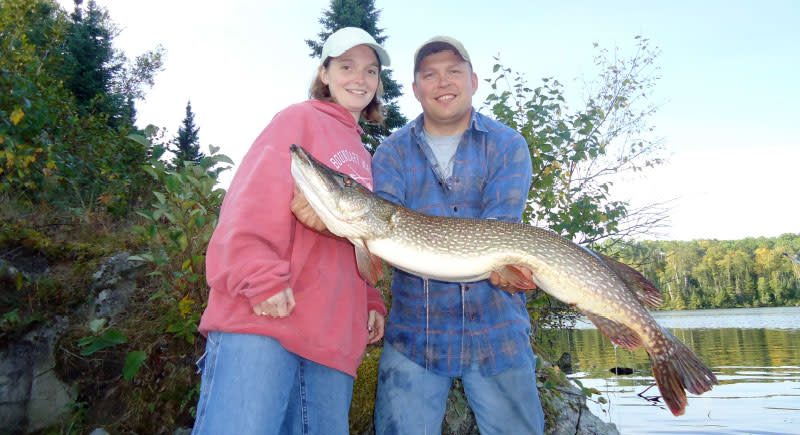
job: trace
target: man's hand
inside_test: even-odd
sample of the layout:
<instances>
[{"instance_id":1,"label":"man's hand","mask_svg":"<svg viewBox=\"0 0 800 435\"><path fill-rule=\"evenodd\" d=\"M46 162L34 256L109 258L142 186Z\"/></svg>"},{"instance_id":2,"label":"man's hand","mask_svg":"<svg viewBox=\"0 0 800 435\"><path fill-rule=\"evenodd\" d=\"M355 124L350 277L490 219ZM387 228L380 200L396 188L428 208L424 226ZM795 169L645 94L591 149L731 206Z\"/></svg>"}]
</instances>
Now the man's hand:
<instances>
[{"instance_id":1,"label":"man's hand","mask_svg":"<svg viewBox=\"0 0 800 435\"><path fill-rule=\"evenodd\" d=\"M284 318L288 316L296 305L292 289L287 287L286 289L274 295L263 302L253 307L254 314L261 315L270 316L274 318Z\"/></svg>"},{"instance_id":2,"label":"man's hand","mask_svg":"<svg viewBox=\"0 0 800 435\"><path fill-rule=\"evenodd\" d=\"M384 316L380 314L374 310L370 310L368 319L368 323L367 327L369 332L368 344L374 343L378 341L383 337L384 333L385 325L385 321Z\"/></svg>"},{"instance_id":3,"label":"man's hand","mask_svg":"<svg viewBox=\"0 0 800 435\"><path fill-rule=\"evenodd\" d=\"M308 202L301 190L300 190L295 183L293 189L294 195L290 204L290 209L297 219L304 225L319 232L326 234L331 234L324 223L319 217Z\"/></svg>"},{"instance_id":4,"label":"man's hand","mask_svg":"<svg viewBox=\"0 0 800 435\"><path fill-rule=\"evenodd\" d=\"M519 292L524 292L530 288L521 288L516 286L501 274L494 271L490 273L490 282L495 286L511 294L515 294ZM532 283L532 271L526 267L518 266L514 266L515 273L519 273L525 281ZM530 284L534 286L531 289L536 289L535 285Z\"/></svg>"}]
</instances>

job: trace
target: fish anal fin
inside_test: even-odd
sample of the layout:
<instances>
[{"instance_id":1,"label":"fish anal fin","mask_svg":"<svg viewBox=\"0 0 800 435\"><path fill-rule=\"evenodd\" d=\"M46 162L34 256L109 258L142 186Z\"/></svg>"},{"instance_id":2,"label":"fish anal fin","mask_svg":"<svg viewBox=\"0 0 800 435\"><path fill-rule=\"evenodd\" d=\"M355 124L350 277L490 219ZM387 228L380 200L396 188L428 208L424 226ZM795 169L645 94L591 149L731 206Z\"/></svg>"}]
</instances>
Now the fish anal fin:
<instances>
[{"instance_id":1,"label":"fish anal fin","mask_svg":"<svg viewBox=\"0 0 800 435\"><path fill-rule=\"evenodd\" d=\"M626 283L638 300L644 305L650 308L657 308L663 301L663 296L659 289L654 286L646 277L634 268L615 259L609 256L596 252L597 256L613 271L619 276L622 281Z\"/></svg>"},{"instance_id":2,"label":"fish anal fin","mask_svg":"<svg viewBox=\"0 0 800 435\"><path fill-rule=\"evenodd\" d=\"M619 323L602 316L588 312L584 312L584 315L613 343L630 350L634 350L642 345L642 339L638 334L629 328Z\"/></svg>"},{"instance_id":3,"label":"fish anal fin","mask_svg":"<svg viewBox=\"0 0 800 435\"><path fill-rule=\"evenodd\" d=\"M359 239L350 240L354 246L357 265L360 275L368 282L373 285L383 276L383 270L381 260L376 256L371 254L363 240Z\"/></svg>"},{"instance_id":4,"label":"fish anal fin","mask_svg":"<svg viewBox=\"0 0 800 435\"><path fill-rule=\"evenodd\" d=\"M536 286L532 279L532 273L528 268L509 264L504 266L496 271L501 277L512 285L520 289L526 290L535 289Z\"/></svg>"}]
</instances>

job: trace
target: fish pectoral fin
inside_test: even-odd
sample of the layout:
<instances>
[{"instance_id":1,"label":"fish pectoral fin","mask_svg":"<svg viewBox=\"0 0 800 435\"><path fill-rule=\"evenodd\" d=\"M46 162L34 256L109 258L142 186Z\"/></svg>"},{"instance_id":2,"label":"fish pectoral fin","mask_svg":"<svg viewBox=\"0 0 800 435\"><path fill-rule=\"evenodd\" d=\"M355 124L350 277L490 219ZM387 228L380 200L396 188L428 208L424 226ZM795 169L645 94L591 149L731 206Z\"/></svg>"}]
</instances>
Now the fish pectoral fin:
<instances>
[{"instance_id":1,"label":"fish pectoral fin","mask_svg":"<svg viewBox=\"0 0 800 435\"><path fill-rule=\"evenodd\" d=\"M628 285L628 287L639 301L641 303L647 307L652 308L657 308L663 301L663 296L659 289L654 286L645 276L635 269L606 255L595 252L600 259Z\"/></svg>"},{"instance_id":2,"label":"fish pectoral fin","mask_svg":"<svg viewBox=\"0 0 800 435\"><path fill-rule=\"evenodd\" d=\"M532 279L532 271L526 267L514 265L506 265L496 271L501 277L512 285L520 289L526 290L535 289L536 286Z\"/></svg>"},{"instance_id":3,"label":"fish pectoral fin","mask_svg":"<svg viewBox=\"0 0 800 435\"><path fill-rule=\"evenodd\" d=\"M630 350L634 350L642 345L642 339L638 334L629 328L619 323L605 317L589 312L583 311L583 314L613 343Z\"/></svg>"},{"instance_id":4,"label":"fish pectoral fin","mask_svg":"<svg viewBox=\"0 0 800 435\"><path fill-rule=\"evenodd\" d=\"M380 258L370 253L363 239L350 240L355 248L355 253L358 269L361 276L372 285L376 284L378 280L382 277L383 273L382 263Z\"/></svg>"}]
</instances>

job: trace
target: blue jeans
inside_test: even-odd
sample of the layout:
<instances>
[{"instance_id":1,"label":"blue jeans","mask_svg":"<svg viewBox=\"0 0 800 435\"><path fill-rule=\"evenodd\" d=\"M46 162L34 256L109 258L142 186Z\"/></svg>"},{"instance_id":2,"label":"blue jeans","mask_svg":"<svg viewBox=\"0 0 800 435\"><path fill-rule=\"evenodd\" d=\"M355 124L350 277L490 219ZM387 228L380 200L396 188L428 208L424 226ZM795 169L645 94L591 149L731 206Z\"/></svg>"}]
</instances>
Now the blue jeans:
<instances>
[{"instance_id":1,"label":"blue jeans","mask_svg":"<svg viewBox=\"0 0 800 435\"><path fill-rule=\"evenodd\" d=\"M349 434L348 414L352 396L353 377L340 371L318 364L287 351L275 339L265 336L217 332L211 331L207 340L206 353L197 364L202 370L201 388L193 434L238 434Z\"/></svg>"},{"instance_id":2,"label":"blue jeans","mask_svg":"<svg viewBox=\"0 0 800 435\"><path fill-rule=\"evenodd\" d=\"M453 378L434 374L404 356L389 343L385 343L380 360L375 415L376 435L440 433L448 396ZM531 366L506 370L494 376L482 376L475 361L464 373L461 378L468 401L477 421L481 434L543 434L544 417L536 385L535 358Z\"/></svg>"}]
</instances>

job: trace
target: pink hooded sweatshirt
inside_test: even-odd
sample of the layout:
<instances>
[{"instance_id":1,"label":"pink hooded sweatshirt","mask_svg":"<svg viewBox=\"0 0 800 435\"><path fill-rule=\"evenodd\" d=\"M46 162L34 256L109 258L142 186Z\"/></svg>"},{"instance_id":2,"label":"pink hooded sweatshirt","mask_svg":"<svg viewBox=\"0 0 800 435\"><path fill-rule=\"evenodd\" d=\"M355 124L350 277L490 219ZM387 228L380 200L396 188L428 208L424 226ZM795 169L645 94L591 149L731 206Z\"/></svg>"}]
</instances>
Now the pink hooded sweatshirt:
<instances>
[{"instance_id":1,"label":"pink hooded sweatshirt","mask_svg":"<svg viewBox=\"0 0 800 435\"><path fill-rule=\"evenodd\" d=\"M361 144L359 126L347 110L333 103L310 100L289 107L277 114L256 140L242 161L225 196L218 223L207 250L207 280L211 288L207 307L199 325L200 332L207 336L208 330L265 335L277 339L287 350L305 358L354 376L363 356L368 337L367 323L369 309L386 316L386 309L379 291L364 281L358 273L353 246L345 239L324 236L297 221L289 207L293 192L293 179L291 175L289 145L296 144L302 146L321 162L352 177L372 190L371 157ZM287 288L292 288L297 305L288 317L279 319L254 314L252 307Z\"/></svg>"}]
</instances>

